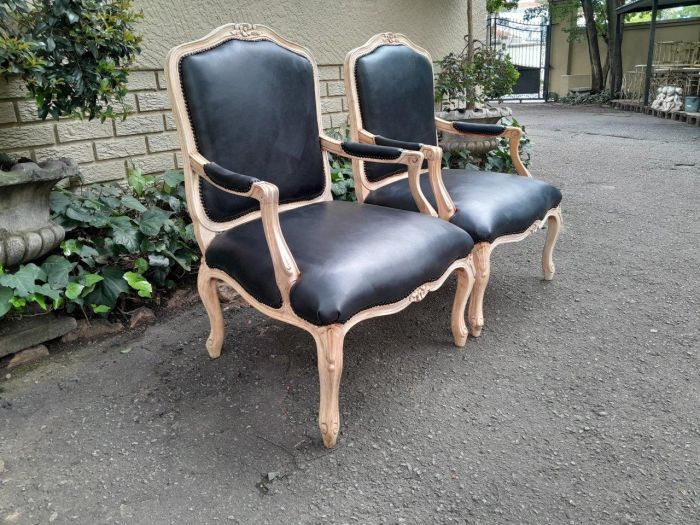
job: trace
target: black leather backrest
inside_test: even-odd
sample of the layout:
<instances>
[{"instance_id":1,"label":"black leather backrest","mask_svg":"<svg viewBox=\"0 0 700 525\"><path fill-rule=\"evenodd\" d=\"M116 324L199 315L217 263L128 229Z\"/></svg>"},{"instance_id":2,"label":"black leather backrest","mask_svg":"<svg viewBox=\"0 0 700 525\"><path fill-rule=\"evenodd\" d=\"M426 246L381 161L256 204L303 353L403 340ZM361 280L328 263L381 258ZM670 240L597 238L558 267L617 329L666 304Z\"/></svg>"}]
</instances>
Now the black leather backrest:
<instances>
[{"instance_id":1,"label":"black leather backrest","mask_svg":"<svg viewBox=\"0 0 700 525\"><path fill-rule=\"evenodd\" d=\"M356 61L355 70L355 79L363 126L367 131L390 139L436 145L437 141L434 114L433 74L432 65L426 57L403 45L383 45ZM365 163L365 171L369 181L376 181L397 172L406 171L404 166L372 163Z\"/></svg>"},{"instance_id":2,"label":"black leather backrest","mask_svg":"<svg viewBox=\"0 0 700 525\"><path fill-rule=\"evenodd\" d=\"M274 183L279 187L281 203L314 198L323 192L326 182L319 140L313 67L309 60L270 41L243 41L234 39L207 50L183 58L180 63L180 71L186 105L199 152L210 161L232 171ZM233 219L259 208L256 200L224 193L202 179L200 189L205 210L211 220L221 222Z\"/></svg>"}]
</instances>

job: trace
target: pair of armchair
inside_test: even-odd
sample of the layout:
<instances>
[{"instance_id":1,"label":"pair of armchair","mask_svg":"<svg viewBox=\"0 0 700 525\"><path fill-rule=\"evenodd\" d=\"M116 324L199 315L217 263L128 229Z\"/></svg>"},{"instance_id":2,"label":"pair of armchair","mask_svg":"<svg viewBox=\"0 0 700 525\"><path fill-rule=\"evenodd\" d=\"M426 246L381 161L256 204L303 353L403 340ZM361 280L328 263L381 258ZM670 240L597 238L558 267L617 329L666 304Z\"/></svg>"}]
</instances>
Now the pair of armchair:
<instances>
[{"instance_id":1,"label":"pair of armchair","mask_svg":"<svg viewBox=\"0 0 700 525\"><path fill-rule=\"evenodd\" d=\"M211 331L206 346L211 358L219 357L224 339L224 323L215 282L224 281L260 312L308 331L316 341L320 387L319 426L325 446L334 447L340 427L338 397L343 361L343 338L350 328L363 320L400 311L442 285L453 272L458 280L450 318L455 345L465 346L468 334L465 311L475 281L474 240L455 218L457 211L442 181L436 137L418 137L422 143L408 144L408 131L384 138L358 127L352 131L360 140L342 143L321 133L318 69L309 51L261 25L230 24L220 27L202 39L176 47L167 55L166 76L185 163L185 180L189 212L203 257L198 276L198 289L211 323ZM328 153L352 159L357 171L360 204L332 201ZM392 184L405 184L412 204L403 206L389 200L372 204L373 190L399 192ZM426 165L433 193L422 181ZM373 169L384 174L373 179L368 173ZM408 70L402 82L414 82ZM350 99L364 108L359 96ZM366 125L357 115L352 122Z\"/></svg>"}]
</instances>

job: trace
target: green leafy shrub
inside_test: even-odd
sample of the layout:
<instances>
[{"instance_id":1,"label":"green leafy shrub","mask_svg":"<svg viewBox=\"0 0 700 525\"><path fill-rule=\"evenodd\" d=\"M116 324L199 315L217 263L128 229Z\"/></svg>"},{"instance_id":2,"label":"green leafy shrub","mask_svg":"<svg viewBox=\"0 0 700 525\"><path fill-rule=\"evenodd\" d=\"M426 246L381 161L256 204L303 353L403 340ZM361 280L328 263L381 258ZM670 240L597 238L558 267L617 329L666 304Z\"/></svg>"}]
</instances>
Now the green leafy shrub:
<instances>
[{"instance_id":1,"label":"green leafy shrub","mask_svg":"<svg viewBox=\"0 0 700 525\"><path fill-rule=\"evenodd\" d=\"M510 57L501 50L492 48L477 41L472 60L468 59L466 46L461 53L450 53L437 62L440 70L435 83L435 101L445 109L463 109L472 108L489 100L499 99L511 93L519 77L519 73L511 62Z\"/></svg>"},{"instance_id":2,"label":"green leafy shrub","mask_svg":"<svg viewBox=\"0 0 700 525\"><path fill-rule=\"evenodd\" d=\"M497 147L489 152L483 157L472 156L467 149L454 152L443 152L443 167L454 169L469 169L491 171L505 173L516 173L515 167L511 159L508 139L499 138ZM532 145L530 140L525 133L520 141L519 149L521 159L526 167L530 167L532 155ZM520 124L514 117L502 119L501 124L508 126L513 126L518 127L525 131L525 127Z\"/></svg>"},{"instance_id":3,"label":"green leafy shrub","mask_svg":"<svg viewBox=\"0 0 700 525\"><path fill-rule=\"evenodd\" d=\"M186 212L183 172L172 170L159 178L143 175L138 168L131 168L126 189L116 184L95 185L87 187L80 195L57 189L51 196L52 218L66 229L68 239L61 244L62 254L52 254L39 265L32 263L21 266L14 272L0 275L0 317L12 312L20 314L39 309L45 311L60 309L72 312L79 308L84 315L105 314L131 299L141 303L144 299L156 300L159 293L170 289L186 275L192 272L199 258L192 227Z\"/></svg>"},{"instance_id":4,"label":"green leafy shrub","mask_svg":"<svg viewBox=\"0 0 700 525\"><path fill-rule=\"evenodd\" d=\"M134 23L143 16L132 10L132 0L3 0L0 4L0 77L20 76L36 101L40 118L70 116L105 119L114 118L117 111L125 115L124 98L127 92L126 83L129 69L140 50L141 37L134 33Z\"/></svg>"},{"instance_id":5,"label":"green leafy shrub","mask_svg":"<svg viewBox=\"0 0 700 525\"><path fill-rule=\"evenodd\" d=\"M331 190L334 200L349 201L357 201L355 189L351 160L345 157L329 154L329 158L331 171ZM341 141L349 141L349 126L346 121L342 125L332 128L325 129L325 133L331 137Z\"/></svg>"}]
</instances>

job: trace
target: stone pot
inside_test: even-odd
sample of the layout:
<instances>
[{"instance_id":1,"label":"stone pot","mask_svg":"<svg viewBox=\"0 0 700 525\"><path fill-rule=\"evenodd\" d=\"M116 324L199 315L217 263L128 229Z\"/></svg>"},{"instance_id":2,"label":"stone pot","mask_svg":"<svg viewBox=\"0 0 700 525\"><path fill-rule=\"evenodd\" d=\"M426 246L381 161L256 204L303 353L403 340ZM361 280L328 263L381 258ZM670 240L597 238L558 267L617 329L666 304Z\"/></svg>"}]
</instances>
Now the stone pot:
<instances>
[{"instance_id":1,"label":"stone pot","mask_svg":"<svg viewBox=\"0 0 700 525\"><path fill-rule=\"evenodd\" d=\"M463 110L441 111L436 113L436 116L448 121L464 121L485 124L493 124L497 123L504 117L510 117L513 111L507 107L485 107ZM470 140L455 134L447 133L443 133L440 142L440 144L445 151L458 151L468 149L472 155L479 156L483 156L498 146L498 138L475 140Z\"/></svg>"},{"instance_id":2,"label":"stone pot","mask_svg":"<svg viewBox=\"0 0 700 525\"><path fill-rule=\"evenodd\" d=\"M32 162L23 162L16 164L8 171L0 171L0 265L6 268L15 266L38 258L50 251L60 244L66 234L63 228L50 221L49 195L55 184L62 179L78 175L78 166L69 159L43 161L39 164Z\"/></svg>"}]
</instances>

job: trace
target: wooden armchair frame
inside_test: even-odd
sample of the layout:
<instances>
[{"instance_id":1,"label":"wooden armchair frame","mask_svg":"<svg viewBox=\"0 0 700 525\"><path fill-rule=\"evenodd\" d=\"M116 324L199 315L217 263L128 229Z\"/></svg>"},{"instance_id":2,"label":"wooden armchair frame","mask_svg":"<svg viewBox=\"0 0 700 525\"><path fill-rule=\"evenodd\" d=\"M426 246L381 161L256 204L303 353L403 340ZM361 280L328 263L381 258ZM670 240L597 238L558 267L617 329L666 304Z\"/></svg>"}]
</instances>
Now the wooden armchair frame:
<instances>
[{"instance_id":1,"label":"wooden armchair frame","mask_svg":"<svg viewBox=\"0 0 700 525\"><path fill-rule=\"evenodd\" d=\"M478 242L473 249L476 279L470 299L468 316L472 335L478 338L484 326L483 299L490 275L490 255L497 245L521 241L547 224L547 235L542 256L542 269L545 280L552 280L555 273L553 253L563 221L561 208L558 206L549 210L541 220L537 220L522 233L500 236L492 242ZM364 128L359 102L356 78L356 61L381 46L392 45L403 45L422 55L433 65L433 60L428 51L416 45L403 34L386 32L375 35L363 45L350 51L346 56L344 66L345 89L349 104L349 121L352 140L369 144L376 144L376 136ZM416 199L420 211L449 221L457 210L442 180L442 147L420 144L420 149L428 163L428 172L438 212L431 207L424 209ZM451 133L470 138L487 138L506 137L509 142L509 151L518 176L533 177L520 158L519 145L524 132L518 127L505 127L501 133L481 133L474 131L464 132L455 128L454 123L435 117L436 132ZM358 201L363 202L371 191L405 178L407 173L398 173L375 182L368 180L365 170L365 160L353 158L353 171Z\"/></svg>"},{"instance_id":2,"label":"wooden armchair frame","mask_svg":"<svg viewBox=\"0 0 700 525\"><path fill-rule=\"evenodd\" d=\"M282 307L274 308L259 301L246 291L239 282L223 271L208 267L203 257L198 274L198 290L211 324L211 331L205 345L212 360L220 356L224 338L224 322L215 283L220 280L235 289L248 303L267 316L301 328L310 333L316 341L320 384L319 425L325 447L335 447L340 427L339 408L339 389L342 370L344 336L353 326L363 320L399 312L414 302L421 301L427 293L439 289L453 271L457 273L457 288L451 315L451 328L455 344L460 347L466 344L468 333L465 317L465 309L474 281L473 259L471 255L456 261L435 281L424 283L406 297L394 303L373 307L357 313L344 323L320 326L312 324L299 316L290 304L290 291L300 276L300 271L286 242L280 225L279 214L293 208L331 200L328 152L354 159L363 158L346 152L340 142L324 136L319 136L327 184L321 195L314 199L279 205L279 189L272 183L251 179L250 189L245 192L235 191L214 182L203 168L210 162L198 152L181 82L179 67L181 60L188 55L205 51L231 39L254 41L268 40L305 58L313 65L318 129L322 129L317 65L307 49L283 38L265 26L246 24L227 24L216 29L202 39L177 46L169 52L165 68L168 87L183 155L187 203L197 241L203 254L216 234L253 220L261 219L267 244L273 263L275 280L282 299ZM260 208L228 222L216 222L209 219L202 204L199 181L201 177L222 191L235 195L251 197L259 201ZM401 163L407 166L407 176L417 181L424 156L420 152L402 151L399 158L388 160L372 158L374 162ZM423 195L424 206L430 206Z\"/></svg>"}]
</instances>

